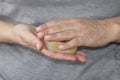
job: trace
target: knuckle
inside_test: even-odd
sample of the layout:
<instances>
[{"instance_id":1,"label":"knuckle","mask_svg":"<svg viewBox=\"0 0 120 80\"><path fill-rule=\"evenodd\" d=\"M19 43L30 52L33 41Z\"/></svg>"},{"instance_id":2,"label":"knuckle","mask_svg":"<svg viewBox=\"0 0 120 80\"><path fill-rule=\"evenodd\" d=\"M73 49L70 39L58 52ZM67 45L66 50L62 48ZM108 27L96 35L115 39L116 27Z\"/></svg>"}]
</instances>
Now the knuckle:
<instances>
[{"instance_id":1,"label":"knuckle","mask_svg":"<svg viewBox=\"0 0 120 80\"><path fill-rule=\"evenodd\" d=\"M75 45L74 42L69 42L67 46L69 47L73 47Z\"/></svg>"},{"instance_id":2,"label":"knuckle","mask_svg":"<svg viewBox=\"0 0 120 80\"><path fill-rule=\"evenodd\" d=\"M71 47L72 43L67 43L63 46L65 46L65 48L67 48Z\"/></svg>"},{"instance_id":3,"label":"knuckle","mask_svg":"<svg viewBox=\"0 0 120 80\"><path fill-rule=\"evenodd\" d=\"M78 45L81 44L81 40L78 38L76 38L73 42L74 45Z\"/></svg>"},{"instance_id":4,"label":"knuckle","mask_svg":"<svg viewBox=\"0 0 120 80\"><path fill-rule=\"evenodd\" d=\"M74 35L74 32L70 30L65 32L61 35L63 35L70 38L70 37Z\"/></svg>"},{"instance_id":5,"label":"knuckle","mask_svg":"<svg viewBox=\"0 0 120 80\"><path fill-rule=\"evenodd\" d=\"M71 35L71 32L69 31L67 31L62 34L68 37Z\"/></svg>"},{"instance_id":6,"label":"knuckle","mask_svg":"<svg viewBox=\"0 0 120 80\"><path fill-rule=\"evenodd\" d=\"M71 32L67 31L63 33L63 36L66 37L70 37L70 33Z\"/></svg>"},{"instance_id":7,"label":"knuckle","mask_svg":"<svg viewBox=\"0 0 120 80\"><path fill-rule=\"evenodd\" d=\"M54 32L61 31L63 30L63 26L53 26L52 28L51 26L50 32Z\"/></svg>"},{"instance_id":8,"label":"knuckle","mask_svg":"<svg viewBox=\"0 0 120 80\"><path fill-rule=\"evenodd\" d=\"M60 31L64 29L64 27L63 26L59 26L54 29L59 30L60 30Z\"/></svg>"}]
</instances>

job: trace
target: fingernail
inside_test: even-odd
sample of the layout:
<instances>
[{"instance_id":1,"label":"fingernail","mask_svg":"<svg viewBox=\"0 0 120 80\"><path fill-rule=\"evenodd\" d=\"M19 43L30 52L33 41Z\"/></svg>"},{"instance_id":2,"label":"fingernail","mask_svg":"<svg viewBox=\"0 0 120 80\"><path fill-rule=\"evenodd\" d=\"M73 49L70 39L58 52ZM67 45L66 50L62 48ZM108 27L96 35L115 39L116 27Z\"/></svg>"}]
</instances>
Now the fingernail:
<instances>
[{"instance_id":1,"label":"fingernail","mask_svg":"<svg viewBox=\"0 0 120 80\"><path fill-rule=\"evenodd\" d=\"M65 48L64 45L61 45L57 47L60 49L64 49Z\"/></svg>"},{"instance_id":2,"label":"fingernail","mask_svg":"<svg viewBox=\"0 0 120 80\"><path fill-rule=\"evenodd\" d=\"M51 36L50 35L46 35L45 38L47 40L51 39Z\"/></svg>"},{"instance_id":3,"label":"fingernail","mask_svg":"<svg viewBox=\"0 0 120 80\"><path fill-rule=\"evenodd\" d=\"M44 33L43 32L39 32L38 35L38 37L40 37L44 35Z\"/></svg>"}]
</instances>

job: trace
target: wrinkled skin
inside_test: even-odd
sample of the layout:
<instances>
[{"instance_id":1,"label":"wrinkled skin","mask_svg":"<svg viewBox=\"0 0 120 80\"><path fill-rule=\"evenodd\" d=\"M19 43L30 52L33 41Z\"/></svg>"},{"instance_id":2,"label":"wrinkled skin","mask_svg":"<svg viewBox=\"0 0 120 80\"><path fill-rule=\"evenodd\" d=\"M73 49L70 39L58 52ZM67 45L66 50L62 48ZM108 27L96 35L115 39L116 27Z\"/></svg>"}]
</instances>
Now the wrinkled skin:
<instances>
[{"instance_id":1,"label":"wrinkled skin","mask_svg":"<svg viewBox=\"0 0 120 80\"><path fill-rule=\"evenodd\" d=\"M67 18L69 19L64 19L54 20L46 23L42 25L41 25L37 28L36 29L38 33L38 37L41 38L40 34L44 34L45 35L44 39L50 41L68 41L62 45L59 45L59 49L64 50L76 47L86 46L91 47L98 47L106 45L111 42L114 41L115 37L114 33L115 34L116 34L113 27L108 24L107 23L106 21L102 20L96 20L85 18ZM86 60L84 56L83 59L85 59Z\"/></svg>"},{"instance_id":2,"label":"wrinkled skin","mask_svg":"<svg viewBox=\"0 0 120 80\"><path fill-rule=\"evenodd\" d=\"M51 58L61 60L70 60L74 61L79 60L77 61L85 62L86 60L85 61L85 56L83 52L78 51L77 50L76 55L72 55L63 53L56 53L45 48L44 44L43 43L43 38L39 39L37 36L37 33L34 26L30 25L21 24L17 24L13 29L12 31L13 35L13 39L12 39L14 43L20 44L20 45L28 47L34 50L38 50L36 51L41 52L45 55ZM44 37L43 33L41 36L40 34L40 37Z\"/></svg>"}]
</instances>

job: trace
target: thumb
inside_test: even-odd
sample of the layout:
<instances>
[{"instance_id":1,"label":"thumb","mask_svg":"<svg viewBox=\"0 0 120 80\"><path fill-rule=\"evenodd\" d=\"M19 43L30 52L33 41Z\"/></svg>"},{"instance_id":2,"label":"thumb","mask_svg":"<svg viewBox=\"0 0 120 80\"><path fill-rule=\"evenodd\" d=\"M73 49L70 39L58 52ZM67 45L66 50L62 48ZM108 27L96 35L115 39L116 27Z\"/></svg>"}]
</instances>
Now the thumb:
<instances>
[{"instance_id":1,"label":"thumb","mask_svg":"<svg viewBox=\"0 0 120 80\"><path fill-rule=\"evenodd\" d=\"M43 48L43 44L41 40L36 38L35 44L36 48L38 51L42 49Z\"/></svg>"},{"instance_id":2,"label":"thumb","mask_svg":"<svg viewBox=\"0 0 120 80\"><path fill-rule=\"evenodd\" d=\"M31 45L35 48L33 49L41 50L43 46L43 45L42 41L33 34L30 35L32 40Z\"/></svg>"}]
</instances>

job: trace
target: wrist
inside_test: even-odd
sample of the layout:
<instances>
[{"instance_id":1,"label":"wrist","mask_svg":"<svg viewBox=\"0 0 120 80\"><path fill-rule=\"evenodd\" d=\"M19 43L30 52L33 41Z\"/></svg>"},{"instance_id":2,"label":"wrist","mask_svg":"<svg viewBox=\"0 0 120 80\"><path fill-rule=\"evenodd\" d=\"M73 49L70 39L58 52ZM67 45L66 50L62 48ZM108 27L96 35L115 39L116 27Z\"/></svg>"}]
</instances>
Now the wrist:
<instances>
[{"instance_id":1,"label":"wrist","mask_svg":"<svg viewBox=\"0 0 120 80\"><path fill-rule=\"evenodd\" d=\"M11 35L9 39L10 39L12 43L20 44L20 37L21 39L20 33L22 33L24 31L20 29L24 26L27 26L25 24L17 23L19 24L15 24L11 30Z\"/></svg>"},{"instance_id":2,"label":"wrist","mask_svg":"<svg viewBox=\"0 0 120 80\"><path fill-rule=\"evenodd\" d=\"M15 33L13 31L16 25L17 24L12 24L9 28L8 30L7 39L6 39L8 43L16 43L15 40Z\"/></svg>"},{"instance_id":3,"label":"wrist","mask_svg":"<svg viewBox=\"0 0 120 80\"><path fill-rule=\"evenodd\" d=\"M8 43L12 43L12 38L13 36L12 31L15 25L16 24L5 21L0 20L0 33L1 31L0 38L0 42Z\"/></svg>"},{"instance_id":4,"label":"wrist","mask_svg":"<svg viewBox=\"0 0 120 80\"><path fill-rule=\"evenodd\" d=\"M112 39L111 43L112 42L120 42L120 24L113 21L114 20L108 19L104 19L106 20L103 20L106 25L109 29L108 33L109 31L109 35Z\"/></svg>"},{"instance_id":5,"label":"wrist","mask_svg":"<svg viewBox=\"0 0 120 80\"><path fill-rule=\"evenodd\" d=\"M116 29L114 30L116 33L114 42L120 43L120 24L116 23L115 22L112 26Z\"/></svg>"},{"instance_id":6,"label":"wrist","mask_svg":"<svg viewBox=\"0 0 120 80\"><path fill-rule=\"evenodd\" d=\"M16 24L13 28L11 33L12 33L11 41L14 43L19 44L21 45L24 40L24 38L26 38L26 35L25 37L26 33L26 32L29 33L29 32L35 34L37 34L33 31L35 30L35 26L31 25L30 25L19 23L20 24ZM28 34L28 35L29 35L30 34Z\"/></svg>"}]
</instances>

